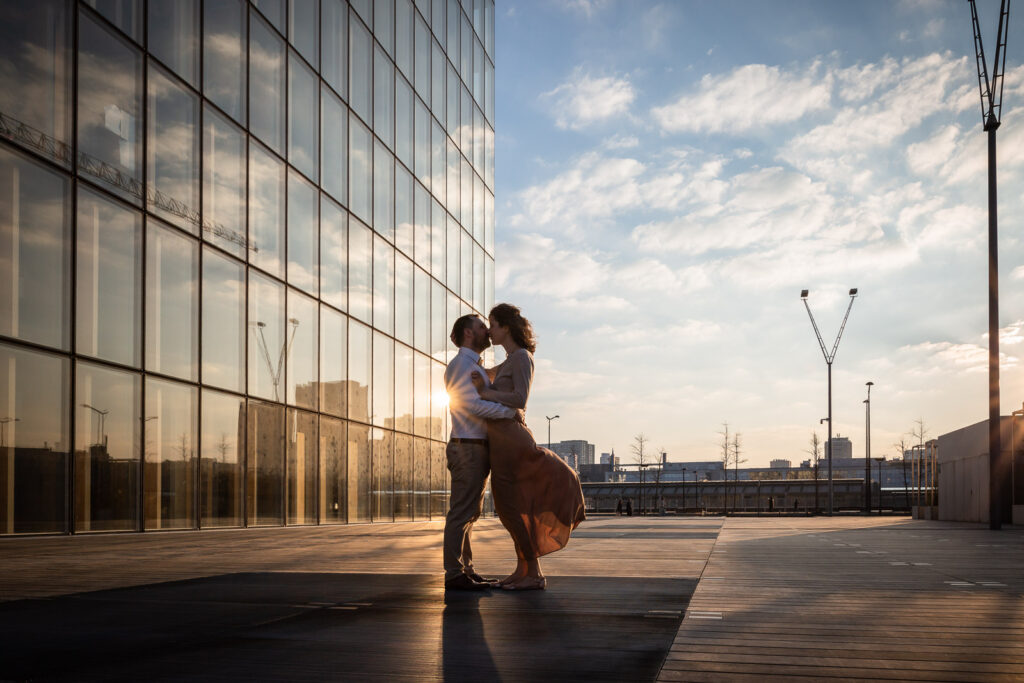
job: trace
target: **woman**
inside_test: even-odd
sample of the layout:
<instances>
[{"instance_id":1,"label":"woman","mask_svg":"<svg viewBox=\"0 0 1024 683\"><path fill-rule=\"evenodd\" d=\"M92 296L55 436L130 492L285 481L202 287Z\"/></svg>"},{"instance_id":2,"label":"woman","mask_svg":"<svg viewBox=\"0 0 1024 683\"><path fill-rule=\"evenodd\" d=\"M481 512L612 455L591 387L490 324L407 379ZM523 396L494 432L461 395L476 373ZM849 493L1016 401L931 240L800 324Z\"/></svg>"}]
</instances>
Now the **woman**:
<instances>
[{"instance_id":1,"label":"woman","mask_svg":"<svg viewBox=\"0 0 1024 683\"><path fill-rule=\"evenodd\" d=\"M515 419L487 420L491 467L491 487L496 512L514 540L518 561L515 571L498 584L506 590L526 590L545 589L546 583L538 558L566 546L571 531L585 518L582 492L576 473L551 451L537 445L529 429ZM493 381L489 382L479 373L473 372L473 382L482 398L525 411L534 369L532 354L536 345L531 325L521 314L518 308L509 304L498 304L489 315L491 341L506 348L506 361L487 372Z\"/></svg>"}]
</instances>

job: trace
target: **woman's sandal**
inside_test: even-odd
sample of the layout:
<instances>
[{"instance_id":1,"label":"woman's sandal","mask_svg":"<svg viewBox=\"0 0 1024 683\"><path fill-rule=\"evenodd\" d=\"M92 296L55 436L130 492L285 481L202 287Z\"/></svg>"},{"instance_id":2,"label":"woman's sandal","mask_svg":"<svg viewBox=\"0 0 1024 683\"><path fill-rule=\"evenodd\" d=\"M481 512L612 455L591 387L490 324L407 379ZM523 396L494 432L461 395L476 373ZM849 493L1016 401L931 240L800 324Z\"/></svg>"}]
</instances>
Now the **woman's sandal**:
<instances>
[{"instance_id":1,"label":"woman's sandal","mask_svg":"<svg viewBox=\"0 0 1024 683\"><path fill-rule=\"evenodd\" d=\"M546 577L531 578L527 577L516 582L501 585L503 590L515 591L532 590L546 590Z\"/></svg>"}]
</instances>

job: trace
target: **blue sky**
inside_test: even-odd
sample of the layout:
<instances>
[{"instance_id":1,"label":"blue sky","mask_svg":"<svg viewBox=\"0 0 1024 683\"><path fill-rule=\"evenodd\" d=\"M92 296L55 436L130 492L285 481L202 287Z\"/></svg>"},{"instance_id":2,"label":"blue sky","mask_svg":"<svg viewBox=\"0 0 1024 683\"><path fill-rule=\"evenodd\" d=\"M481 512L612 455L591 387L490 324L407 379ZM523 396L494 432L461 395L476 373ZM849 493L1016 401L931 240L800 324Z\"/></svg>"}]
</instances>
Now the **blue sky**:
<instances>
[{"instance_id":1,"label":"blue sky","mask_svg":"<svg viewBox=\"0 0 1024 683\"><path fill-rule=\"evenodd\" d=\"M860 288L833 369L834 430L853 439L855 455L863 455L865 382L872 381L872 455L894 455L893 445L921 417L932 437L987 417L986 163L968 3L922 0L847 2L661 2L581 0L505 2L496 11L496 300L519 304L538 330L539 344L528 421L543 432L545 415L561 414L553 426L553 440L581 438L626 457L634 435L642 432L672 460L716 459L723 421L740 434L748 465L766 465L772 457L803 461L811 433L827 413L825 364L798 294L804 288L829 347L841 321L850 287ZM1002 398L1004 415L1024 402L1024 295L1021 182L1024 176L1024 72L1011 16L1003 122L999 135ZM989 57L994 50L998 1L978 3Z\"/></svg>"}]
</instances>

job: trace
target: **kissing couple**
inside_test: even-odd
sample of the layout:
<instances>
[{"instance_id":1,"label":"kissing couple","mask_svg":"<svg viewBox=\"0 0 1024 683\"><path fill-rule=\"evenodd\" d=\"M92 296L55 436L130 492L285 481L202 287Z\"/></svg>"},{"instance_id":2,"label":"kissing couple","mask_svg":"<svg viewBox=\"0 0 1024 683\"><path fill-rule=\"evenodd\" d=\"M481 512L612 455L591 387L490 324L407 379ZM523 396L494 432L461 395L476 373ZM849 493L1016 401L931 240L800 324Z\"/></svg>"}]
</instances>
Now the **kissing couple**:
<instances>
[{"instance_id":1,"label":"kissing couple","mask_svg":"<svg viewBox=\"0 0 1024 683\"><path fill-rule=\"evenodd\" d=\"M525 423L524 414L534 374L533 354L536 344L532 327L517 307L502 302L490 311L488 327L478 315L464 315L454 322L451 339L459 351L446 368L445 379L451 417L451 435L446 452L451 478L450 506L445 521L443 552L446 590L483 590L497 587L506 590L543 590L547 585L538 559L567 545L571 531L585 518L583 496L577 473L551 451L538 445ZM518 566L503 580L486 579L474 571L470 538L472 526L483 511L484 489L489 472L495 511L514 542ZM490 369L483 369L480 355L492 342L505 348L507 360Z\"/></svg>"}]
</instances>

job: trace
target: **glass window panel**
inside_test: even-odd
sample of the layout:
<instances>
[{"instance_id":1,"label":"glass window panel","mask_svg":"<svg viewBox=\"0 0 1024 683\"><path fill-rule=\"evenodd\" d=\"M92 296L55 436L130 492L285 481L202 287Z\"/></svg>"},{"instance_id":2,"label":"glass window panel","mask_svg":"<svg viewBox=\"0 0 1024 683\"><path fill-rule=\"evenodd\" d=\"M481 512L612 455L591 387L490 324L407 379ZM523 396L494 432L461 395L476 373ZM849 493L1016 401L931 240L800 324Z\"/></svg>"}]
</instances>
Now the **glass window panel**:
<instances>
[{"instance_id":1,"label":"glass window panel","mask_svg":"<svg viewBox=\"0 0 1024 683\"><path fill-rule=\"evenodd\" d=\"M494 259L489 256L485 258L484 278L485 282L485 295L483 311L489 311L495 306L494 293Z\"/></svg>"},{"instance_id":2,"label":"glass window panel","mask_svg":"<svg viewBox=\"0 0 1024 683\"><path fill-rule=\"evenodd\" d=\"M349 134L350 139L349 162L349 207L352 212L366 222L371 222L372 196L372 136L369 130L353 114L350 119Z\"/></svg>"},{"instance_id":3,"label":"glass window panel","mask_svg":"<svg viewBox=\"0 0 1024 683\"><path fill-rule=\"evenodd\" d=\"M396 37L395 56L396 66L411 80L414 76L412 68L413 46L413 20L414 14L411 0L396 0Z\"/></svg>"},{"instance_id":4,"label":"glass window panel","mask_svg":"<svg viewBox=\"0 0 1024 683\"><path fill-rule=\"evenodd\" d=\"M138 500L140 444L140 404L141 382L139 375L79 361L76 366L75 426L74 507L75 530L80 532L95 531L138 530Z\"/></svg>"},{"instance_id":5,"label":"glass window panel","mask_svg":"<svg viewBox=\"0 0 1024 683\"><path fill-rule=\"evenodd\" d=\"M237 396L204 389L202 393L200 484L200 522L203 527L236 527L242 525L242 464L244 460L244 447L246 416L244 399Z\"/></svg>"},{"instance_id":6,"label":"glass window panel","mask_svg":"<svg viewBox=\"0 0 1024 683\"><path fill-rule=\"evenodd\" d=\"M394 426L394 340L378 332L374 332L373 359L373 410L372 421L374 425L390 428Z\"/></svg>"},{"instance_id":7,"label":"glass window panel","mask_svg":"<svg viewBox=\"0 0 1024 683\"><path fill-rule=\"evenodd\" d=\"M494 51L494 34L495 18L494 20L495 5L494 0L486 0L484 11L485 15L484 24L485 22L485 47L488 54L493 55Z\"/></svg>"},{"instance_id":8,"label":"glass window panel","mask_svg":"<svg viewBox=\"0 0 1024 683\"><path fill-rule=\"evenodd\" d=\"M283 401L282 384L285 355L285 293L283 285L254 271L250 271L249 286L249 323L250 329L248 351L249 365L249 378L248 389L250 395L277 401Z\"/></svg>"},{"instance_id":9,"label":"glass window panel","mask_svg":"<svg viewBox=\"0 0 1024 683\"><path fill-rule=\"evenodd\" d=\"M138 42L142 42L142 15L142 3L137 0L85 0L86 4L92 7L109 21L134 40Z\"/></svg>"},{"instance_id":10,"label":"glass window panel","mask_svg":"<svg viewBox=\"0 0 1024 683\"><path fill-rule=\"evenodd\" d=\"M445 19L447 8L445 0L438 0L432 3L431 14L431 29L439 42L443 50L446 44Z\"/></svg>"},{"instance_id":11,"label":"glass window panel","mask_svg":"<svg viewBox=\"0 0 1024 683\"><path fill-rule=\"evenodd\" d=\"M414 398L413 408L414 414L414 433L421 436L429 436L430 428L431 380L430 376L431 362L429 357L417 352L414 356L414 376L413 380Z\"/></svg>"},{"instance_id":12,"label":"glass window panel","mask_svg":"<svg viewBox=\"0 0 1024 683\"><path fill-rule=\"evenodd\" d=\"M393 517L395 521L411 521L413 517L413 437L397 433L394 438L394 462L393 485L394 490L393 509Z\"/></svg>"},{"instance_id":13,"label":"glass window panel","mask_svg":"<svg viewBox=\"0 0 1024 683\"><path fill-rule=\"evenodd\" d=\"M447 168L446 149L447 137L436 119L431 118L431 180L430 187L435 197L443 204L447 202L446 182Z\"/></svg>"},{"instance_id":14,"label":"glass window panel","mask_svg":"<svg viewBox=\"0 0 1024 683\"><path fill-rule=\"evenodd\" d=\"M283 523L283 495L285 451L284 446L285 411L283 406L251 401L248 407L246 493L249 526L279 525Z\"/></svg>"},{"instance_id":15,"label":"glass window panel","mask_svg":"<svg viewBox=\"0 0 1024 683\"><path fill-rule=\"evenodd\" d=\"M444 298L444 303L446 303L446 315L447 323L444 329L450 331L456 319L462 315L472 313L469 306L461 302L457 295L451 292L446 292ZM446 362L452 358L457 349L450 343L450 337L447 344L445 344L443 353L436 352L433 357L438 360ZM434 314L440 317L444 314L437 310Z\"/></svg>"},{"instance_id":16,"label":"glass window panel","mask_svg":"<svg viewBox=\"0 0 1024 683\"><path fill-rule=\"evenodd\" d=\"M321 91L322 127L321 163L323 171L321 187L341 203L347 203L348 175L348 110L341 101L325 86Z\"/></svg>"},{"instance_id":17,"label":"glass window panel","mask_svg":"<svg viewBox=\"0 0 1024 683\"><path fill-rule=\"evenodd\" d=\"M344 315L326 306L321 306L320 370L319 374L320 410L343 418L347 413L347 350L348 342L347 319Z\"/></svg>"},{"instance_id":18,"label":"glass window panel","mask_svg":"<svg viewBox=\"0 0 1024 683\"><path fill-rule=\"evenodd\" d=\"M473 35L472 28L466 15L462 13L461 20L462 25L460 39L461 39L460 54L460 75L464 83L470 83L472 75L473 41Z\"/></svg>"},{"instance_id":19,"label":"glass window panel","mask_svg":"<svg viewBox=\"0 0 1024 683\"><path fill-rule=\"evenodd\" d=\"M402 344L395 344L395 351L395 430L412 433L413 429L413 403L414 399L413 388L413 350L409 347Z\"/></svg>"},{"instance_id":20,"label":"glass window panel","mask_svg":"<svg viewBox=\"0 0 1024 683\"><path fill-rule=\"evenodd\" d=\"M71 210L70 184L67 179L22 155L0 146L0 334L42 344L67 349L70 341Z\"/></svg>"},{"instance_id":21,"label":"glass window panel","mask_svg":"<svg viewBox=\"0 0 1024 683\"><path fill-rule=\"evenodd\" d=\"M395 55L394 44L395 18L395 11L393 0L375 0L374 3L373 33L377 40L393 59Z\"/></svg>"},{"instance_id":22,"label":"glass window panel","mask_svg":"<svg viewBox=\"0 0 1024 683\"><path fill-rule=\"evenodd\" d=\"M431 40L429 28L421 16L417 12L414 23L414 64L415 78L414 83L416 92L424 102L430 102L430 78Z\"/></svg>"},{"instance_id":23,"label":"glass window panel","mask_svg":"<svg viewBox=\"0 0 1024 683\"><path fill-rule=\"evenodd\" d=\"M319 194L317 188L292 170L288 173L288 282L310 293L316 294L319 280L319 260L317 235Z\"/></svg>"},{"instance_id":24,"label":"glass window panel","mask_svg":"<svg viewBox=\"0 0 1024 683\"><path fill-rule=\"evenodd\" d=\"M362 19L372 30L374 24L373 8L375 4L373 0L351 0L350 3Z\"/></svg>"},{"instance_id":25,"label":"glass window panel","mask_svg":"<svg viewBox=\"0 0 1024 683\"><path fill-rule=\"evenodd\" d=\"M151 66L149 75L148 148L148 183L151 191L148 198L150 211L173 224L193 232L197 232L199 217L199 99L157 67Z\"/></svg>"},{"instance_id":26,"label":"glass window panel","mask_svg":"<svg viewBox=\"0 0 1024 683\"><path fill-rule=\"evenodd\" d=\"M449 138L446 143L447 147L447 171L446 175L447 181L446 206L451 213L455 216L457 220L461 220L461 195L460 180L461 158L456 146Z\"/></svg>"},{"instance_id":27,"label":"glass window panel","mask_svg":"<svg viewBox=\"0 0 1024 683\"><path fill-rule=\"evenodd\" d=\"M148 51L193 87L197 85L199 61L198 47L199 29L199 2L195 0L176 0L172 2L149 2L148 7Z\"/></svg>"},{"instance_id":28,"label":"glass window panel","mask_svg":"<svg viewBox=\"0 0 1024 683\"><path fill-rule=\"evenodd\" d=\"M320 285L321 299L342 310L347 309L348 277L348 216L344 210L324 195L321 199L320 237Z\"/></svg>"},{"instance_id":29,"label":"glass window panel","mask_svg":"<svg viewBox=\"0 0 1024 683\"><path fill-rule=\"evenodd\" d=\"M461 244L460 241L460 229L458 224L452 216L448 214L447 219L447 240L448 248L446 249L447 265L447 285L449 289L455 292L460 291L460 267L459 260Z\"/></svg>"},{"instance_id":30,"label":"glass window panel","mask_svg":"<svg viewBox=\"0 0 1024 683\"><path fill-rule=\"evenodd\" d=\"M346 424L343 420L321 416L320 421L320 488L319 499L320 520L321 524L345 523L347 519L346 493L347 489L347 441Z\"/></svg>"},{"instance_id":31,"label":"glass window panel","mask_svg":"<svg viewBox=\"0 0 1024 683\"><path fill-rule=\"evenodd\" d=\"M445 314L445 305L446 293L444 287L435 280L431 279L431 343L430 354L436 358L444 358L449 342L448 335L449 331L446 325Z\"/></svg>"},{"instance_id":32,"label":"glass window panel","mask_svg":"<svg viewBox=\"0 0 1024 683\"><path fill-rule=\"evenodd\" d=\"M70 362L65 358L0 343L0 384L4 389L0 394L0 413L3 417L0 434L0 470L3 474L3 484L0 488L0 534L62 532L66 530L66 501L67 451L69 442Z\"/></svg>"},{"instance_id":33,"label":"glass window panel","mask_svg":"<svg viewBox=\"0 0 1024 683\"><path fill-rule=\"evenodd\" d=\"M446 133L454 139L458 141L459 113L461 85L457 72L450 62L447 67L446 108Z\"/></svg>"},{"instance_id":34,"label":"glass window panel","mask_svg":"<svg viewBox=\"0 0 1024 683\"><path fill-rule=\"evenodd\" d=\"M485 284L484 283L484 253L482 248L478 245L474 245L474 276L473 305L476 310L480 311L484 311Z\"/></svg>"},{"instance_id":35,"label":"glass window panel","mask_svg":"<svg viewBox=\"0 0 1024 683\"><path fill-rule=\"evenodd\" d=\"M485 145L483 116L479 107L474 107L473 134L473 162L476 173L482 177L484 167Z\"/></svg>"},{"instance_id":36,"label":"glass window panel","mask_svg":"<svg viewBox=\"0 0 1024 683\"><path fill-rule=\"evenodd\" d=\"M146 272L146 369L194 381L198 381L198 303L199 249L196 241L152 219L148 226Z\"/></svg>"},{"instance_id":37,"label":"glass window panel","mask_svg":"<svg viewBox=\"0 0 1024 683\"><path fill-rule=\"evenodd\" d=\"M318 383L318 366L319 344L318 324L319 318L317 301L292 290L288 290L288 332L289 336L287 356L288 403L304 408L317 409L319 392Z\"/></svg>"},{"instance_id":38,"label":"glass window panel","mask_svg":"<svg viewBox=\"0 0 1024 683\"><path fill-rule=\"evenodd\" d=\"M473 92L473 96L477 103L483 104L484 98L484 69L483 46L477 38L474 43L473 79L472 84Z\"/></svg>"},{"instance_id":39,"label":"glass window panel","mask_svg":"<svg viewBox=\"0 0 1024 683\"><path fill-rule=\"evenodd\" d=\"M370 422L370 384L372 364L372 352L370 328L355 321L350 320L349 325L348 406L348 414L351 419L366 422Z\"/></svg>"},{"instance_id":40,"label":"glass window panel","mask_svg":"<svg viewBox=\"0 0 1024 683\"><path fill-rule=\"evenodd\" d=\"M316 524L316 491L318 439L316 414L289 408L287 419L287 490L288 524Z\"/></svg>"},{"instance_id":41,"label":"glass window panel","mask_svg":"<svg viewBox=\"0 0 1024 683\"><path fill-rule=\"evenodd\" d=\"M196 457L198 422L198 393L196 388L189 385L148 377L146 381L145 415L142 421L145 454L143 472L143 515L146 529L172 529L193 528L195 524L195 508Z\"/></svg>"},{"instance_id":42,"label":"glass window panel","mask_svg":"<svg viewBox=\"0 0 1024 683\"><path fill-rule=\"evenodd\" d=\"M347 457L347 483L348 487L347 504L347 516L348 522L370 522L370 491L371 487L370 474L370 427L349 423L348 428Z\"/></svg>"},{"instance_id":43,"label":"glass window panel","mask_svg":"<svg viewBox=\"0 0 1024 683\"><path fill-rule=\"evenodd\" d=\"M494 213L493 196L489 190L483 192L484 202L484 213L483 217L484 221L485 248L489 253L493 254L494 250Z\"/></svg>"},{"instance_id":44,"label":"glass window panel","mask_svg":"<svg viewBox=\"0 0 1024 683\"><path fill-rule=\"evenodd\" d=\"M488 61L485 65L484 71L485 73L484 96L485 117L493 126L494 118L494 66Z\"/></svg>"},{"instance_id":45,"label":"glass window panel","mask_svg":"<svg viewBox=\"0 0 1024 683\"><path fill-rule=\"evenodd\" d=\"M70 109L72 77L71 51L73 18L68 3L60 0L42 0L30 2L0 2L0 71L3 75L4 87L0 89L0 111L11 123L10 128L17 130L23 123L56 142L51 148L32 143L31 136L23 136L16 132L6 138L27 146L65 166L71 163L71 114Z\"/></svg>"},{"instance_id":46,"label":"glass window panel","mask_svg":"<svg viewBox=\"0 0 1024 683\"><path fill-rule=\"evenodd\" d=\"M348 90L348 8L344 0L323 0L322 13L322 29L323 37L321 74L334 90L347 100Z\"/></svg>"},{"instance_id":47,"label":"glass window panel","mask_svg":"<svg viewBox=\"0 0 1024 683\"><path fill-rule=\"evenodd\" d=\"M282 154L285 147L285 91L286 70L285 66L286 48L285 42L257 15L253 13L250 23L250 48L249 129L276 152Z\"/></svg>"},{"instance_id":48,"label":"glass window panel","mask_svg":"<svg viewBox=\"0 0 1024 683\"><path fill-rule=\"evenodd\" d=\"M309 63L316 67L318 66L319 46L319 0L289 0L289 40Z\"/></svg>"},{"instance_id":49,"label":"glass window panel","mask_svg":"<svg viewBox=\"0 0 1024 683\"><path fill-rule=\"evenodd\" d=\"M475 239L480 243L485 242L485 229L484 216L485 212L484 201L484 185L482 180L479 175L474 175L473 210L473 234Z\"/></svg>"},{"instance_id":50,"label":"glass window panel","mask_svg":"<svg viewBox=\"0 0 1024 683\"><path fill-rule=\"evenodd\" d=\"M253 0L253 5L257 7L260 11L271 23L279 31L285 35L286 13L286 0Z\"/></svg>"},{"instance_id":51,"label":"glass window panel","mask_svg":"<svg viewBox=\"0 0 1024 683\"><path fill-rule=\"evenodd\" d=\"M430 276L420 268L414 268L414 277L414 344L417 349L426 352L430 351Z\"/></svg>"},{"instance_id":52,"label":"glass window panel","mask_svg":"<svg viewBox=\"0 0 1024 683\"><path fill-rule=\"evenodd\" d=\"M140 365L142 230L142 219L139 213L80 186L78 202L77 287L77 351L81 353L132 366Z\"/></svg>"},{"instance_id":53,"label":"glass window panel","mask_svg":"<svg viewBox=\"0 0 1024 683\"><path fill-rule=\"evenodd\" d=\"M461 234L461 285L458 293L461 298L467 301L471 300L472 296L472 239L464 230Z\"/></svg>"},{"instance_id":54,"label":"glass window panel","mask_svg":"<svg viewBox=\"0 0 1024 683\"><path fill-rule=\"evenodd\" d=\"M373 261L372 234L370 229L357 220L349 220L348 259L348 281L349 310L350 314L366 322L371 322L372 306L372 273Z\"/></svg>"},{"instance_id":55,"label":"glass window panel","mask_svg":"<svg viewBox=\"0 0 1024 683\"><path fill-rule=\"evenodd\" d=\"M431 488L430 500L431 504L431 518L436 519L444 519L448 506L447 464L444 443L430 442L431 461L430 466Z\"/></svg>"},{"instance_id":56,"label":"glass window panel","mask_svg":"<svg viewBox=\"0 0 1024 683\"><path fill-rule=\"evenodd\" d=\"M414 193L414 238L415 244L414 255L416 263L430 272L430 242L431 220L431 201L429 195L422 185L416 183Z\"/></svg>"},{"instance_id":57,"label":"glass window panel","mask_svg":"<svg viewBox=\"0 0 1024 683\"><path fill-rule=\"evenodd\" d=\"M414 473L413 477L414 493L414 520L430 520L430 442L421 438L414 438Z\"/></svg>"},{"instance_id":58,"label":"glass window panel","mask_svg":"<svg viewBox=\"0 0 1024 683\"><path fill-rule=\"evenodd\" d=\"M486 176L485 179L488 187L493 189L494 185L494 132L488 123L484 128L484 137L485 171Z\"/></svg>"},{"instance_id":59,"label":"glass window panel","mask_svg":"<svg viewBox=\"0 0 1024 683\"><path fill-rule=\"evenodd\" d=\"M449 57L455 65L459 63L459 52L460 48L459 31L461 25L459 0L447 0L447 49Z\"/></svg>"},{"instance_id":60,"label":"glass window panel","mask_svg":"<svg viewBox=\"0 0 1024 683\"><path fill-rule=\"evenodd\" d=\"M445 399L446 393L444 382L444 374L445 366L442 362L431 361L431 425L430 436L434 439L440 439L444 438L445 411L447 403Z\"/></svg>"},{"instance_id":61,"label":"glass window panel","mask_svg":"<svg viewBox=\"0 0 1024 683\"><path fill-rule=\"evenodd\" d=\"M202 383L240 392L245 391L245 270L242 264L206 248L203 253L202 354ZM258 362L260 358L254 358L252 362Z\"/></svg>"},{"instance_id":62,"label":"glass window panel","mask_svg":"<svg viewBox=\"0 0 1024 683\"><path fill-rule=\"evenodd\" d=\"M395 151L399 159L409 168L413 168L413 104L414 98L411 86L400 76L396 81L396 90L395 123L396 130Z\"/></svg>"},{"instance_id":63,"label":"glass window panel","mask_svg":"<svg viewBox=\"0 0 1024 683\"><path fill-rule=\"evenodd\" d=\"M372 121L371 113L372 59L372 38L362 23L353 19L350 23L350 90L349 103L352 109L366 122Z\"/></svg>"},{"instance_id":64,"label":"glass window panel","mask_svg":"<svg viewBox=\"0 0 1024 683\"><path fill-rule=\"evenodd\" d=\"M434 277L444 283L446 260L445 248L446 226L446 215L444 209L438 201L434 200L430 203L432 208L431 249L431 271Z\"/></svg>"},{"instance_id":65,"label":"glass window panel","mask_svg":"<svg viewBox=\"0 0 1024 683\"><path fill-rule=\"evenodd\" d=\"M435 39L432 43L432 71L431 94L430 100L432 113L439 121L445 121L446 77L446 69L447 63L440 45Z\"/></svg>"},{"instance_id":66,"label":"glass window panel","mask_svg":"<svg viewBox=\"0 0 1024 683\"><path fill-rule=\"evenodd\" d=\"M393 460L394 436L392 432L380 429L371 430L372 445L373 515L373 522L393 521Z\"/></svg>"},{"instance_id":67,"label":"glass window panel","mask_svg":"<svg viewBox=\"0 0 1024 683\"><path fill-rule=\"evenodd\" d=\"M236 121L244 122L246 118L247 31L246 26L246 4L237 0L206 0L204 7L203 29L204 33L203 84L205 95Z\"/></svg>"},{"instance_id":68,"label":"glass window panel","mask_svg":"<svg viewBox=\"0 0 1024 683\"><path fill-rule=\"evenodd\" d=\"M473 131L472 127L473 105L469 91L464 86L460 88L461 95L461 99L459 137L458 141L463 154L467 160L473 158Z\"/></svg>"},{"instance_id":69,"label":"glass window panel","mask_svg":"<svg viewBox=\"0 0 1024 683\"><path fill-rule=\"evenodd\" d=\"M413 344L413 277L414 267L411 260L400 254L396 254L395 273L395 335L398 340L408 344Z\"/></svg>"},{"instance_id":70,"label":"glass window panel","mask_svg":"<svg viewBox=\"0 0 1024 683\"><path fill-rule=\"evenodd\" d=\"M420 100L416 98L415 103L414 133L415 165L414 169L417 179L429 189L431 184L430 171L431 160L430 137L430 116L428 110Z\"/></svg>"},{"instance_id":71,"label":"glass window panel","mask_svg":"<svg viewBox=\"0 0 1024 683\"><path fill-rule=\"evenodd\" d=\"M393 130L395 123L395 71L392 63L383 50L375 46L374 53L374 112L373 125L375 134L391 149L394 144L394 137Z\"/></svg>"},{"instance_id":72,"label":"glass window panel","mask_svg":"<svg viewBox=\"0 0 1024 683\"><path fill-rule=\"evenodd\" d=\"M374 180L373 184L374 198L374 229L390 241L394 240L395 234L394 187L394 159L390 152L380 142L374 140Z\"/></svg>"},{"instance_id":73,"label":"glass window panel","mask_svg":"<svg viewBox=\"0 0 1024 683\"><path fill-rule=\"evenodd\" d=\"M140 120L142 109L142 55L137 49L89 17L87 13L81 13L79 25L78 91L78 167L81 172L111 191L137 204L141 203L143 194L140 182L142 154L142 124Z\"/></svg>"},{"instance_id":74,"label":"glass window panel","mask_svg":"<svg viewBox=\"0 0 1024 683\"><path fill-rule=\"evenodd\" d=\"M293 52L289 54L289 79L288 83L289 101L288 133L289 161L314 182L318 180L319 141L318 100L319 81L315 73L306 66Z\"/></svg>"},{"instance_id":75,"label":"glass window panel","mask_svg":"<svg viewBox=\"0 0 1024 683\"><path fill-rule=\"evenodd\" d=\"M244 132L233 125L209 105L205 107L204 138L203 233L204 239L241 258L245 257L247 244L245 208L246 204L246 140Z\"/></svg>"},{"instance_id":76,"label":"glass window panel","mask_svg":"<svg viewBox=\"0 0 1024 683\"><path fill-rule=\"evenodd\" d=\"M461 160L461 170L460 174L461 186L461 221L464 228L476 235L477 229L472 225L473 215L472 197L473 183L473 174L472 167L464 156Z\"/></svg>"},{"instance_id":77,"label":"glass window panel","mask_svg":"<svg viewBox=\"0 0 1024 683\"><path fill-rule=\"evenodd\" d=\"M474 0L473 5L473 13L472 18L474 30L478 36L484 36L484 19L483 10L484 0Z\"/></svg>"},{"instance_id":78,"label":"glass window panel","mask_svg":"<svg viewBox=\"0 0 1024 683\"><path fill-rule=\"evenodd\" d=\"M249 254L250 262L275 276L282 277L284 273L285 203L285 164L258 144L252 144L250 148L250 188L249 203L250 247Z\"/></svg>"},{"instance_id":79,"label":"glass window panel","mask_svg":"<svg viewBox=\"0 0 1024 683\"><path fill-rule=\"evenodd\" d=\"M374 287L373 306L374 310L373 323L374 327L390 334L394 331L394 291L395 287L394 250L388 243L379 237L374 237L374 256L373 271Z\"/></svg>"},{"instance_id":80,"label":"glass window panel","mask_svg":"<svg viewBox=\"0 0 1024 683\"><path fill-rule=\"evenodd\" d=\"M396 164L395 169L396 174L395 195L395 220L396 228L395 241L396 247L408 255L412 255L414 242L413 203L413 178L403 166Z\"/></svg>"}]
</instances>

